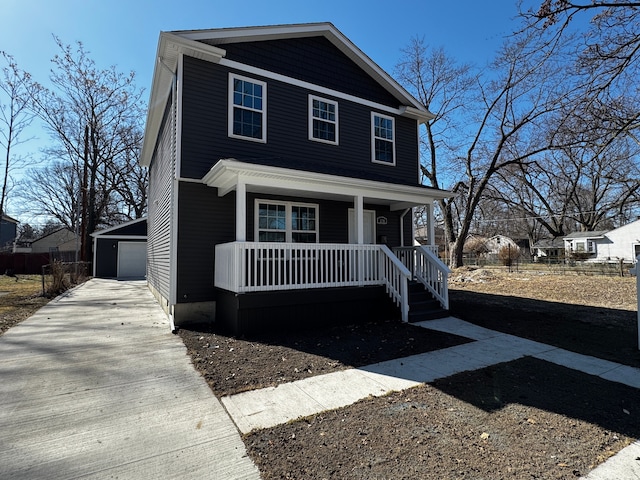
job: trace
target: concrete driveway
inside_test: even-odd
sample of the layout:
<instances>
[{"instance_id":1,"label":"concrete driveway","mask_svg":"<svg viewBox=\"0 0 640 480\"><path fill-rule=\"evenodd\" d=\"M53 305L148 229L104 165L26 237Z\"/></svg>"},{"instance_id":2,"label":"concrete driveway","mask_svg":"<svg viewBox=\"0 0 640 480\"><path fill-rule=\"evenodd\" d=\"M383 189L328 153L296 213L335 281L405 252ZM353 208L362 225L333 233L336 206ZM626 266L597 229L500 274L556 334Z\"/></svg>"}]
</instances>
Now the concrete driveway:
<instances>
[{"instance_id":1,"label":"concrete driveway","mask_svg":"<svg viewBox=\"0 0 640 480\"><path fill-rule=\"evenodd\" d=\"M205 382L192 366L180 338L170 334L168 320L148 290L144 281L122 282L113 280L93 279L50 303L27 320L0 336L0 479L126 478L131 479L259 479L259 472L249 458L235 426Z\"/></svg>"}]
</instances>

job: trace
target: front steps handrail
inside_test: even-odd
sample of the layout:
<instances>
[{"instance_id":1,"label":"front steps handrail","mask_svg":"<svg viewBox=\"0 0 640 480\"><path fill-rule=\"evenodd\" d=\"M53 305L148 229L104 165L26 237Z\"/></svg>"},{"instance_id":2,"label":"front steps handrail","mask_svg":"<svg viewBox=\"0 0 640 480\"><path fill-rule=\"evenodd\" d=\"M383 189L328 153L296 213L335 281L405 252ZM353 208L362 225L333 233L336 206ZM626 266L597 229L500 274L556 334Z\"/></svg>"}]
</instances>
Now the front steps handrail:
<instances>
[{"instance_id":1,"label":"front steps handrail","mask_svg":"<svg viewBox=\"0 0 640 480\"><path fill-rule=\"evenodd\" d=\"M448 281L448 277L451 272L447 265L434 254L432 250L418 245L415 249L415 256L414 275L416 279L426 287L440 303L443 309L449 310Z\"/></svg>"}]
</instances>

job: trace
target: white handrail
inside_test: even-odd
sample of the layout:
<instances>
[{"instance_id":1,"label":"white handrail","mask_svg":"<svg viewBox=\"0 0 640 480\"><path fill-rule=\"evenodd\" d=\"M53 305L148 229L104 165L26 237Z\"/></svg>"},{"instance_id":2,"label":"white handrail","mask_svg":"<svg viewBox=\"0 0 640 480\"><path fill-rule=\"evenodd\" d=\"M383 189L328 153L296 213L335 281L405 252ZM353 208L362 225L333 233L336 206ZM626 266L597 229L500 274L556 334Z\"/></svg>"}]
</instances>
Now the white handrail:
<instances>
[{"instance_id":1,"label":"white handrail","mask_svg":"<svg viewBox=\"0 0 640 480\"><path fill-rule=\"evenodd\" d=\"M414 274L416 279L422 283L434 296L440 303L443 309L449 310L448 284L448 276L451 272L447 265L443 263L433 251L422 246L416 247L415 266Z\"/></svg>"},{"instance_id":2,"label":"white handrail","mask_svg":"<svg viewBox=\"0 0 640 480\"><path fill-rule=\"evenodd\" d=\"M384 285L388 294L401 310L403 322L408 320L408 281L411 277L411 273L385 245L325 244L304 244L269 242L232 242L215 246L215 264L214 283L216 287L237 293L350 286Z\"/></svg>"},{"instance_id":3,"label":"white handrail","mask_svg":"<svg viewBox=\"0 0 640 480\"><path fill-rule=\"evenodd\" d=\"M401 318L403 322L408 322L409 307L408 282L411 278L411 272L393 253L386 245L380 245L380 251L385 254L380 256L381 266L380 268L383 273L383 277L386 290L390 296L400 308L401 312Z\"/></svg>"}]
</instances>

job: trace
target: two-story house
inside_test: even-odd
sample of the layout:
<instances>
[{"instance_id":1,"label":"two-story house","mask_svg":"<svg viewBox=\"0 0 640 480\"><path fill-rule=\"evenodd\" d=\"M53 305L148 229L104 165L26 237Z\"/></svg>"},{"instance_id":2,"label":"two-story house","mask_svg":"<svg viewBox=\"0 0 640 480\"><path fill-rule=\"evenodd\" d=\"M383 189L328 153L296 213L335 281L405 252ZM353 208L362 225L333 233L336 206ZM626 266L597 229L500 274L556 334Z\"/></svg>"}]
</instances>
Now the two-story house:
<instances>
[{"instance_id":1,"label":"two-story house","mask_svg":"<svg viewBox=\"0 0 640 480\"><path fill-rule=\"evenodd\" d=\"M433 202L450 193L419 185L419 127L433 115L330 23L168 32L160 34L140 164L150 169L148 228L147 278L150 288L176 326L189 322L211 321L236 333L270 329L289 325L302 326L396 315L404 320L419 319L418 301L410 301L408 283L417 279L444 309L448 308L447 269L434 254ZM430 236L427 247L413 247L412 207L428 204Z\"/></svg>"}]
</instances>

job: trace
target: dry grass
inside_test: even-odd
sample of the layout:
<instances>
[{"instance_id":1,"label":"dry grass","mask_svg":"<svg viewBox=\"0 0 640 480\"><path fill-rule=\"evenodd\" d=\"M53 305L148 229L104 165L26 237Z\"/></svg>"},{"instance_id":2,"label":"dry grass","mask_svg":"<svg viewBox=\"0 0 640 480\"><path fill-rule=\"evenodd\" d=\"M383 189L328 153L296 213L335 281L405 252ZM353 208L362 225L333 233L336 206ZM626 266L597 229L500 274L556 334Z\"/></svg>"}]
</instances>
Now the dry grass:
<instances>
[{"instance_id":1,"label":"dry grass","mask_svg":"<svg viewBox=\"0 0 640 480\"><path fill-rule=\"evenodd\" d=\"M536 272L525 272L509 273L504 269L495 269L464 267L454 271L450 277L450 288L456 290L462 290L499 295L509 296L569 304L611 308L615 309L633 311L637 310L637 298L636 289L637 281L635 277L616 277L575 275L569 274L561 275Z\"/></svg>"},{"instance_id":2,"label":"dry grass","mask_svg":"<svg viewBox=\"0 0 640 480\"><path fill-rule=\"evenodd\" d=\"M38 309L50 300L42 296L42 277L39 275L19 275L16 277L11 277L2 275L0 279L0 334L4 333L6 330L32 315Z\"/></svg>"}]
</instances>

